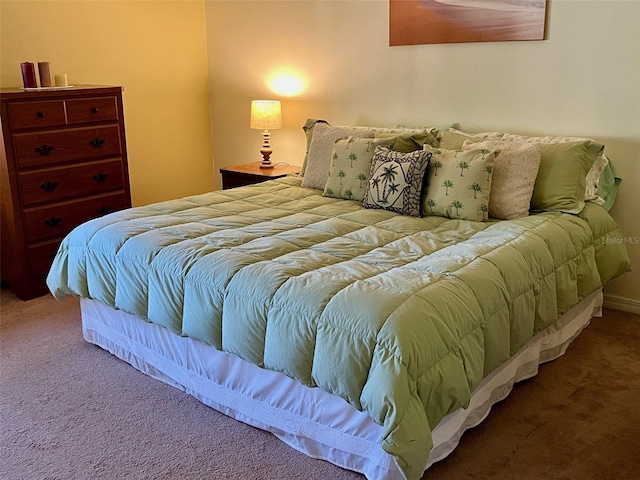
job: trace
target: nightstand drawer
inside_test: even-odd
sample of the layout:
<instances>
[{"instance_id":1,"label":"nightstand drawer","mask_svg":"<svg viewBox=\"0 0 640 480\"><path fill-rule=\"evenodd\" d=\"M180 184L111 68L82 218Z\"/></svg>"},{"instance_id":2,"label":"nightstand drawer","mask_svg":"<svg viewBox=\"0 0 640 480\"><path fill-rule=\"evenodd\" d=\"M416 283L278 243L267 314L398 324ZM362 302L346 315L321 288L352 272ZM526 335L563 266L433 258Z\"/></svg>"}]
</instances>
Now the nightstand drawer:
<instances>
[{"instance_id":1,"label":"nightstand drawer","mask_svg":"<svg viewBox=\"0 0 640 480\"><path fill-rule=\"evenodd\" d=\"M111 125L98 127L77 129L71 129L55 132L49 132L22 134L16 134L13 138L19 167L26 167L59 163L69 161L100 157L117 156L121 155L120 134L118 125Z\"/></svg>"},{"instance_id":2,"label":"nightstand drawer","mask_svg":"<svg viewBox=\"0 0 640 480\"><path fill-rule=\"evenodd\" d=\"M58 100L50 101L26 102L20 102L10 103L8 106L12 127L15 129L36 128L42 128L54 126L63 126L66 122L64 101Z\"/></svg>"},{"instance_id":3,"label":"nightstand drawer","mask_svg":"<svg viewBox=\"0 0 640 480\"><path fill-rule=\"evenodd\" d=\"M68 198L88 195L113 190L121 189L124 185L122 163L122 158L112 160L87 163L35 171L23 172L18 174L23 205L27 206L44 202L56 202Z\"/></svg>"},{"instance_id":4,"label":"nightstand drawer","mask_svg":"<svg viewBox=\"0 0 640 480\"><path fill-rule=\"evenodd\" d=\"M84 99L72 100L67 100L66 104L67 120L69 124L87 123L92 122L118 120L118 114L116 96L111 97L105 97Z\"/></svg>"},{"instance_id":5,"label":"nightstand drawer","mask_svg":"<svg viewBox=\"0 0 640 480\"><path fill-rule=\"evenodd\" d=\"M128 203L124 192L120 191L109 194L80 199L75 201L60 203L38 208L24 209L23 214L26 241L31 243L49 238L60 237L66 234L74 227L90 219L127 207Z\"/></svg>"}]
</instances>

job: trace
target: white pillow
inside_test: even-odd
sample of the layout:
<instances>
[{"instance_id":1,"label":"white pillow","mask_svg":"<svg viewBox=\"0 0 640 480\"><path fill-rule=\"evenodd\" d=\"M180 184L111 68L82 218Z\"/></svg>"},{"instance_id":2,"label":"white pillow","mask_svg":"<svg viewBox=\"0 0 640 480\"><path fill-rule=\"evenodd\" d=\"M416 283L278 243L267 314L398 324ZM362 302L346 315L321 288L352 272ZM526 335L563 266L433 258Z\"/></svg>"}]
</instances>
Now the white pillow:
<instances>
[{"instance_id":1,"label":"white pillow","mask_svg":"<svg viewBox=\"0 0 640 480\"><path fill-rule=\"evenodd\" d=\"M318 123L314 127L308 155L307 163L302 183L302 187L324 190L329 175L332 151L334 143L338 138L347 137L355 137L374 138L373 131L367 128L359 127L332 126L322 123Z\"/></svg>"}]
</instances>

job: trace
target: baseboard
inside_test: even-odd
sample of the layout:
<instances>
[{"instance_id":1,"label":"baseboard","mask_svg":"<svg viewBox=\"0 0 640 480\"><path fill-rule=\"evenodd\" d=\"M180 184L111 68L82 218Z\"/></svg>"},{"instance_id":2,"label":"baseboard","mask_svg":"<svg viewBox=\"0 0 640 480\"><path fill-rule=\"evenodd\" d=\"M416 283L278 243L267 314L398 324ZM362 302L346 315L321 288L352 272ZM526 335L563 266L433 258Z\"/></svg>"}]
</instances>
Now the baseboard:
<instances>
[{"instance_id":1,"label":"baseboard","mask_svg":"<svg viewBox=\"0 0 640 480\"><path fill-rule=\"evenodd\" d=\"M613 309L636 314L640 314L640 301L623 297L612 295L605 294L603 306L607 308Z\"/></svg>"}]
</instances>

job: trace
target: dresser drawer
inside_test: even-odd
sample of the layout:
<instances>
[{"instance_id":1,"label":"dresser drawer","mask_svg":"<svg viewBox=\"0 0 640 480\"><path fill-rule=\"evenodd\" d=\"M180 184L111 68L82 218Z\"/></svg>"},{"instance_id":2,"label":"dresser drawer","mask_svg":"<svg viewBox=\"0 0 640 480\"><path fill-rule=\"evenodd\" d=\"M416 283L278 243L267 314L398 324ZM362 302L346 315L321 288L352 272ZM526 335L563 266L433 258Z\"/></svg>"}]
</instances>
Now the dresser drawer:
<instances>
[{"instance_id":1,"label":"dresser drawer","mask_svg":"<svg viewBox=\"0 0 640 480\"><path fill-rule=\"evenodd\" d=\"M101 97L82 99L66 100L67 123L71 124L117 120L118 116L117 101L114 95L109 97Z\"/></svg>"},{"instance_id":2,"label":"dresser drawer","mask_svg":"<svg viewBox=\"0 0 640 480\"><path fill-rule=\"evenodd\" d=\"M19 168L34 166L53 164L62 162L100 157L112 157L121 155L120 133L118 125L110 125L90 128L81 128L58 131L50 131L39 133L15 134L13 138Z\"/></svg>"},{"instance_id":3,"label":"dresser drawer","mask_svg":"<svg viewBox=\"0 0 640 480\"><path fill-rule=\"evenodd\" d=\"M122 159L76 164L69 166L18 173L22 202L26 206L44 202L56 202L64 199L115 190L123 188L124 183L123 176Z\"/></svg>"},{"instance_id":4,"label":"dresser drawer","mask_svg":"<svg viewBox=\"0 0 640 480\"><path fill-rule=\"evenodd\" d=\"M46 275L50 268L51 264L60 244L60 240L56 239L48 242L32 245L27 247L27 253L29 273L34 276Z\"/></svg>"},{"instance_id":5,"label":"dresser drawer","mask_svg":"<svg viewBox=\"0 0 640 480\"><path fill-rule=\"evenodd\" d=\"M8 108L11 124L14 129L37 128L42 128L54 126L62 126L66 124L64 100L53 100L51 101L23 102L17 102L8 104Z\"/></svg>"},{"instance_id":6,"label":"dresser drawer","mask_svg":"<svg viewBox=\"0 0 640 480\"><path fill-rule=\"evenodd\" d=\"M25 236L28 244L49 238L60 237L67 234L72 228L88 220L129 206L125 193L121 191L108 194L100 195L38 208L23 209L23 217L25 229Z\"/></svg>"}]
</instances>

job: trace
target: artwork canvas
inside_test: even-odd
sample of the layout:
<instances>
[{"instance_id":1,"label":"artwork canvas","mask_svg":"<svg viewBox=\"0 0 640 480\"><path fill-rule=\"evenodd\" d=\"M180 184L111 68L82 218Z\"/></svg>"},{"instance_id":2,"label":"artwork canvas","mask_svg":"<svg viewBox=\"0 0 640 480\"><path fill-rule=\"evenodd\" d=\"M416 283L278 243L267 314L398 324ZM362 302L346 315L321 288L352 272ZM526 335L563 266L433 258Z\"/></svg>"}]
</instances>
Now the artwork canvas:
<instances>
[{"instance_id":1,"label":"artwork canvas","mask_svg":"<svg viewBox=\"0 0 640 480\"><path fill-rule=\"evenodd\" d=\"M546 0L389 0L389 42L391 46L445 43L505 41L528 40L544 40Z\"/></svg>"}]
</instances>

